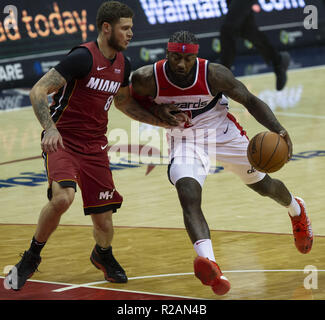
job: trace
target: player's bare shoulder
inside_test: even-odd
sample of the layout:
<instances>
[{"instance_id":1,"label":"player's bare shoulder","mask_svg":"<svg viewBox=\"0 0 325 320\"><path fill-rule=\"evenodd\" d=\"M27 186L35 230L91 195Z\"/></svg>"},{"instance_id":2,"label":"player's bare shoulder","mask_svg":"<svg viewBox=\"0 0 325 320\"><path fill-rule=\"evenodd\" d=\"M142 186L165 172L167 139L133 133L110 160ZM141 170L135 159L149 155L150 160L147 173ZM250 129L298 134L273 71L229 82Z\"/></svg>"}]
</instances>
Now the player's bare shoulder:
<instances>
[{"instance_id":1,"label":"player's bare shoulder","mask_svg":"<svg viewBox=\"0 0 325 320\"><path fill-rule=\"evenodd\" d=\"M136 92L141 95L147 95L154 96L156 91L156 85L155 81L153 65L146 65L134 71L131 78L132 84L132 86L135 91Z\"/></svg>"},{"instance_id":2,"label":"player's bare shoulder","mask_svg":"<svg viewBox=\"0 0 325 320\"><path fill-rule=\"evenodd\" d=\"M219 64L215 64L211 63L208 70L209 72L208 77L208 81L211 88L209 89L212 91L217 89L222 92L230 98L240 103L247 108L251 104L255 104L250 102L256 98L249 91L243 83L234 77L233 73L229 69L224 66Z\"/></svg>"},{"instance_id":3,"label":"player's bare shoulder","mask_svg":"<svg viewBox=\"0 0 325 320\"><path fill-rule=\"evenodd\" d=\"M212 90L217 90L221 91L223 90L227 90L233 87L234 86L235 78L231 71L226 67L220 64L214 63L209 63L208 72L208 81Z\"/></svg>"}]
</instances>

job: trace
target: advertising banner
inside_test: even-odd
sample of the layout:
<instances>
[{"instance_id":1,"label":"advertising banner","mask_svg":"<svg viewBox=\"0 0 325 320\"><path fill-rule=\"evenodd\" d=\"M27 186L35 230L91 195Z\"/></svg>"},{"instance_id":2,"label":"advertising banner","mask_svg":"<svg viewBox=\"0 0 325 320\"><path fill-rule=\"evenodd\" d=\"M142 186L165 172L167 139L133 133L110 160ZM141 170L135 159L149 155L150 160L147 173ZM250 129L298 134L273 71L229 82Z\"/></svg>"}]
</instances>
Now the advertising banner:
<instances>
[{"instance_id":1,"label":"advertising banner","mask_svg":"<svg viewBox=\"0 0 325 320\"><path fill-rule=\"evenodd\" d=\"M62 58L73 47L85 42L95 40L97 36L96 19L96 12L103 0L82 1L84 0L55 1L29 0L13 0L6 2L2 0L0 4L0 89L19 87L29 87ZM219 32L222 21L228 11L226 0L123 0L135 11L134 24L134 37L125 54L129 57L133 69L155 61L164 57L167 40L173 32L181 30L188 30L196 34L200 41L200 56L213 61L218 61L220 50ZM261 30L265 32L272 42L277 48L289 50L295 48L321 45L325 44L325 8L323 0L259 0L254 7L256 20ZM238 54L247 55L255 52L254 46L246 40L238 40ZM316 22L311 23L308 18L312 13L310 6L317 9Z\"/></svg>"}]
</instances>

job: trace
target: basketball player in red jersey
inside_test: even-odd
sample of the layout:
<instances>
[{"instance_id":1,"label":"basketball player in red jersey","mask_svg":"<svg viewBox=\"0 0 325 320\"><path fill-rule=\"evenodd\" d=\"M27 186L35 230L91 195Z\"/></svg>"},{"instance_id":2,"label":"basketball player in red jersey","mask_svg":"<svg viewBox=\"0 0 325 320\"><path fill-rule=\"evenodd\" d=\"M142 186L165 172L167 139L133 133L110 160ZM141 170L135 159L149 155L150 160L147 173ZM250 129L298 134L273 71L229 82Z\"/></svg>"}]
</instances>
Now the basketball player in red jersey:
<instances>
[{"instance_id":1,"label":"basketball player in red jersey","mask_svg":"<svg viewBox=\"0 0 325 320\"><path fill-rule=\"evenodd\" d=\"M111 245L113 234L112 214L121 206L123 198L115 188L109 165L107 150L108 142L106 136L108 118L107 113L113 101L116 107L127 115L136 120L159 126L179 125L175 116L169 114L167 105L165 115L158 118L144 109L130 96L129 87L130 64L121 52L126 49L132 37L133 13L129 7L117 1L109 1L102 4L97 13L97 27L99 32L97 41L86 43L72 50L60 63L41 78L31 90L30 97L34 111L44 130L41 143L49 183L48 194L49 202L41 211L37 227L29 249L25 251L21 260L5 279L6 286L18 291L32 275L41 261L40 253L46 242L58 225L62 214L67 211L74 199L77 183L80 187L84 206L84 213L91 216L94 228L93 233L96 244L91 254L90 260L97 268L103 270L106 281L124 283L128 280L124 270L114 258ZM48 107L47 94L55 93L49 113Z\"/></svg>"},{"instance_id":2,"label":"basketball player in red jersey","mask_svg":"<svg viewBox=\"0 0 325 320\"><path fill-rule=\"evenodd\" d=\"M306 214L306 208L303 200L293 196L282 182L252 168L247 158L248 139L245 132L235 119L228 111L228 97L242 104L254 116L257 121L271 131L281 134L287 142L289 149L289 159L292 154L292 145L289 135L266 104L247 90L243 84L232 76L231 71L222 65L212 63L197 57L199 46L194 35L186 31L174 33L168 43L166 59L157 62L153 65L144 66L133 73L132 80L132 95L139 100L150 100L156 103L148 106L152 113L159 114L162 110L159 104L164 103L173 103L192 119L177 128L172 128L167 131L167 138L169 142L169 151L170 163L168 169L168 175L171 183L175 185L182 208L185 226L197 254L194 264L195 275L200 279L203 284L211 286L214 292L219 295L224 294L231 288L228 280L222 273L216 262L211 242L210 231L201 208L202 188L206 177L209 172L211 160L221 162L225 168L237 174L247 186L261 195L269 197L288 209L292 224L296 247L302 253L307 253L311 250L313 238L310 222Z\"/></svg>"}]
</instances>

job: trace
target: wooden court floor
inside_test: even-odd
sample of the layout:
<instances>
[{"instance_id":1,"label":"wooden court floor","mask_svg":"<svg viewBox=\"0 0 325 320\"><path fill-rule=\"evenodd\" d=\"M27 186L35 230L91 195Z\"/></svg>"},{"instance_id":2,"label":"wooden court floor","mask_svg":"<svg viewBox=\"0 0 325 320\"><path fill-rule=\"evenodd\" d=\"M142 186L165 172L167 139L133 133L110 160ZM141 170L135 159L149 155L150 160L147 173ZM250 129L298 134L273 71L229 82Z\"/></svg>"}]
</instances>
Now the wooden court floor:
<instances>
[{"instance_id":1,"label":"wooden court floor","mask_svg":"<svg viewBox=\"0 0 325 320\"><path fill-rule=\"evenodd\" d=\"M89 257L94 244L90 218L83 215L81 198L79 189L72 207L62 217L60 226L52 236L43 251L39 270L19 293L4 289L2 281L6 269L20 260L19 254L28 248L35 229L39 213L46 200L47 184L40 152L40 127L30 107L8 112L0 112L0 209L0 299L125 299L206 299L229 300L325 300L325 221L323 215L325 188L323 181L325 176L325 154L324 67L289 71L288 86L281 92L274 91L274 74L242 78L249 89L269 104L282 124L289 131L294 147L294 159L272 176L281 179L293 194L301 197L305 200L315 236L313 250L305 256L296 251L291 232L291 224L286 210L268 198L263 198L244 186L238 178L218 167L207 179L203 191L203 210L210 227L217 262L231 283L232 289L224 297L216 296L209 287L204 286L193 276L193 262L195 252L184 228L181 210L174 188L168 181L166 159L167 151L164 131L133 122L113 107L109 114L110 118L108 136L112 144L127 146L131 153L112 154L111 161L116 187L124 197L123 207L114 216L115 234L113 242L114 254L128 274L129 280L128 284L112 284L104 281L103 274L91 265ZM246 130L249 137L266 130L257 123L243 107L231 101L231 112ZM149 157L138 158L131 146L151 146L153 151L160 151L161 155L153 158L154 166L148 166Z\"/></svg>"}]
</instances>

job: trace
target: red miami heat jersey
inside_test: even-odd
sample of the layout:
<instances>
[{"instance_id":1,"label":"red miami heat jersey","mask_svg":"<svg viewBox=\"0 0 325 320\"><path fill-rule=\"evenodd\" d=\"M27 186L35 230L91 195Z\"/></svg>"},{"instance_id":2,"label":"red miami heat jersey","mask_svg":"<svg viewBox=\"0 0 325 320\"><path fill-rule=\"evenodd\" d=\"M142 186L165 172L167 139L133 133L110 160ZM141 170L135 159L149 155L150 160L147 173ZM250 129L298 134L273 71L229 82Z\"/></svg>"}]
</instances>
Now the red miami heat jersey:
<instances>
[{"instance_id":1,"label":"red miami heat jersey","mask_svg":"<svg viewBox=\"0 0 325 320\"><path fill-rule=\"evenodd\" d=\"M77 151L85 153L91 152L95 150L94 143L103 145L107 144L107 139L105 135L107 131L108 117L108 111L115 96L123 82L124 76L124 57L122 53L118 52L113 64L101 53L95 42L90 42L80 45L89 49L92 56L93 62L91 70L88 75L80 79L74 79L70 81L54 95L53 103L51 106L51 116L63 138L64 144Z\"/></svg>"},{"instance_id":2,"label":"red miami heat jersey","mask_svg":"<svg viewBox=\"0 0 325 320\"><path fill-rule=\"evenodd\" d=\"M220 93L214 97L210 91L207 80L208 60L197 58L195 79L193 84L186 88L182 88L172 83L168 78L166 72L166 66L167 60L161 60L154 64L154 71L157 90L157 94L154 100L157 104L165 104L173 103L180 109L188 114L192 119L192 129L201 128L215 128L227 117L228 105L227 99ZM173 134L173 129L171 129L171 134Z\"/></svg>"}]
</instances>

